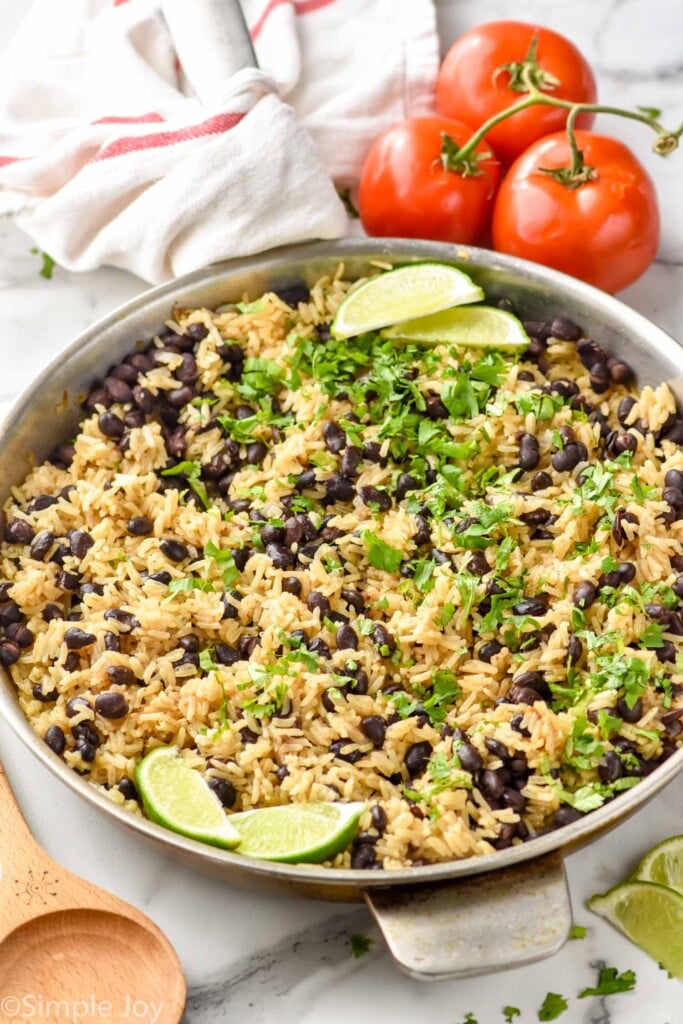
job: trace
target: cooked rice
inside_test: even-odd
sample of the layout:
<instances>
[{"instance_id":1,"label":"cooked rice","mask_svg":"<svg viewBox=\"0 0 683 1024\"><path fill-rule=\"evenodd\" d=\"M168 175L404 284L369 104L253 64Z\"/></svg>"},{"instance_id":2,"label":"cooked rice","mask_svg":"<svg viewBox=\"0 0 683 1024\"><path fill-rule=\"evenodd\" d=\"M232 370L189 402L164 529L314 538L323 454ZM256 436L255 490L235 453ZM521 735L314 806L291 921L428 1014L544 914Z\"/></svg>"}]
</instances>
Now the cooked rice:
<instances>
[{"instance_id":1,"label":"cooked rice","mask_svg":"<svg viewBox=\"0 0 683 1024\"><path fill-rule=\"evenodd\" d=\"M120 780L133 778L136 762L157 745L176 744L191 767L235 787L235 810L306 801L366 801L360 840L338 856L332 866L401 866L485 854L534 835L614 797L673 752L681 731L675 711L683 713L682 680L672 654L681 632L671 559L680 558L683 523L662 496L666 471L683 468L682 448L661 436L675 420L675 402L667 384L637 391L617 384L597 395L573 341L549 338L546 351L521 361L443 347L414 350L414 380L387 356L358 374L386 372L394 422L369 422L359 391L369 385L343 383L332 393L306 372L306 358L292 380L292 361L306 339L319 353L332 346L324 329L350 285L339 276L316 283L307 301L291 306L273 293L239 308L175 310L165 329L182 333L191 323L208 329L194 350L200 376L179 415L188 440L183 458L169 454L169 432L156 409L120 440L103 435L98 422L102 405L83 419L70 463L64 453L34 469L5 505L6 518L55 535L41 558L31 557L31 544L5 541L0 548L0 571L34 638L10 668L24 713L40 737L55 725L66 735L65 763L137 814L141 808ZM205 480L210 502L206 510L184 478L159 474L184 459L206 465L225 449L226 433L215 418L254 398L226 378L225 342L282 369L271 388L290 424L254 428L269 450L261 465L247 465L241 440L238 469L229 485ZM463 473L425 485L423 474L443 457L414 449L402 465L388 455L417 391L457 403L452 384L473 379L500 376L475 413L434 421L421 412L423 448L433 423L463 447L443 461ZM634 457L608 460L604 487L581 485L580 470L559 472L550 465L562 425L570 425L592 464L607 462L599 423L567 398L540 409L541 387L558 380L573 382L611 429L637 440ZM328 540L285 569L275 568L248 513L256 508L276 531L295 511L328 528ZM381 443L380 461L361 460L352 501L325 503L326 480L338 471L338 458L327 450L322 427L356 411L362 425L345 422L348 444ZM137 381L157 397L181 387L182 353L160 352L168 334L150 343L157 363ZM572 600L575 588L628 561L636 567L631 583L604 589L581 616ZM398 475L409 471L420 480L419 488L381 512L363 503L358 489L373 486L394 495ZM355 627L359 649L336 649L336 623L305 604L316 590ZM527 618L485 590L495 576L520 600L545 593L548 608ZM402 570L388 571L370 563L367 530L402 554ZM243 571L228 574L227 619L222 562L210 544L223 551L253 549ZM521 431L536 435L541 455L536 468L518 474ZM123 693L129 711L123 718L106 718L93 708L104 691ZM218 664L216 644L235 646L246 637L259 638L252 652L230 665ZM327 644L330 654L297 657L296 629ZM75 626L96 637L67 662L66 630ZM418 549L414 541L423 505L432 505L429 542ZM368 716L381 716L386 735L376 748L362 728ZM69 531L87 530L94 544L80 556L70 553ZM520 702L519 673L536 673L537 700ZM170 538L190 549L180 562L171 561L159 546ZM126 524L138 515L153 521L150 536L132 536ZM491 571L481 577L467 568L474 550L482 550ZM107 668L131 668L137 682L113 686ZM579 632L583 651L577 666L568 666L567 644ZM624 426L616 419L619 402L630 393L637 399ZM359 590L366 610L360 616L341 595L345 589ZM310 468L317 472L315 485L298 492L293 479ZM399 646L384 646L370 633L379 621ZM95 588L64 590L63 570ZM476 536L486 505L503 513ZM532 492L530 481L541 470L550 474L551 485ZM200 667L190 641L189 657L178 641L191 634L199 639ZM106 615L118 608L136 617L133 628ZM528 526L521 516L544 509L552 518ZM29 512L32 498L56 495L56 503ZM301 597L282 589L289 576L301 581ZM249 511L229 511L229 500L248 499ZM494 639L503 646L487 660L479 654ZM76 708L68 718L66 703L77 695L88 701ZM514 396L534 393L536 400L517 409ZM179 589L172 584L193 579L207 589ZM112 404L110 411L123 417L132 404ZM57 605L59 614L45 622L45 605ZM172 586L149 577L166 572Z\"/></svg>"}]
</instances>

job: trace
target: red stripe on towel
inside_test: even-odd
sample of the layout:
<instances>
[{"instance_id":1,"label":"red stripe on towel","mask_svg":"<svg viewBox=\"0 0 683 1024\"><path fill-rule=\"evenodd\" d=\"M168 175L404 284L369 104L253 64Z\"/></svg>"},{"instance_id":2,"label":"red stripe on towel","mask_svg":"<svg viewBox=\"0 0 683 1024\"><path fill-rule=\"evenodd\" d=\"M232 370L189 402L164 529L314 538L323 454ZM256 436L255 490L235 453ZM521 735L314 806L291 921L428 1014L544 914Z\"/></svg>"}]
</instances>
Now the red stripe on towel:
<instances>
[{"instance_id":1,"label":"red stripe on towel","mask_svg":"<svg viewBox=\"0 0 683 1024\"><path fill-rule=\"evenodd\" d=\"M94 125L101 124L149 123L163 122L164 118L156 112L151 112L136 116L106 116L99 118L91 123Z\"/></svg>"},{"instance_id":2,"label":"red stripe on towel","mask_svg":"<svg viewBox=\"0 0 683 1024\"><path fill-rule=\"evenodd\" d=\"M276 9L286 3L292 2L292 0L269 0L264 10L259 18L250 31L251 37L255 40L261 32L271 13ZM293 0L293 6L296 14L300 15L311 12L330 5L336 0Z\"/></svg>"},{"instance_id":3,"label":"red stripe on towel","mask_svg":"<svg viewBox=\"0 0 683 1024\"><path fill-rule=\"evenodd\" d=\"M159 148L187 141L204 136L221 134L229 130L239 123L245 115L241 113L223 113L215 116L199 124L187 126L181 129L142 136L123 137L111 143L94 157L93 162L147 149Z\"/></svg>"},{"instance_id":4,"label":"red stripe on towel","mask_svg":"<svg viewBox=\"0 0 683 1024\"><path fill-rule=\"evenodd\" d=\"M6 166L22 160L27 158L22 157L4 156L0 156L0 167Z\"/></svg>"}]
</instances>

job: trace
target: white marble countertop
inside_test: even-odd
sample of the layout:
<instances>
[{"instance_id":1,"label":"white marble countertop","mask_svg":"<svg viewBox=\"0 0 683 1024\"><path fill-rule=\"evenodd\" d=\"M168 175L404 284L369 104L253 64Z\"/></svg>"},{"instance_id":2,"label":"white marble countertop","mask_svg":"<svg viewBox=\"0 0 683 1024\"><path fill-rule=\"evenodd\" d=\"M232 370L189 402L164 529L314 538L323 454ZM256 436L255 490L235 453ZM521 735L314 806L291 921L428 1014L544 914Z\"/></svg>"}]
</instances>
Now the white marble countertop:
<instances>
[{"instance_id":1,"label":"white marble countertop","mask_svg":"<svg viewBox=\"0 0 683 1024\"><path fill-rule=\"evenodd\" d=\"M585 907L587 897L616 883L630 871L646 848L666 836L683 832L683 803L677 781L617 830L566 860L576 922L588 926L585 940L569 942L554 959L489 978L425 985L401 975L394 966L364 908L311 902L240 889L175 863L103 819L46 772L11 734L0 730L0 755L36 839L62 864L143 909L163 928L178 951L190 984L186 1024L345 1024L350 1020L371 1024L403 1022L461 1024L470 1012L479 1024L502 1024L504 1004L522 1008L517 1024L532 1024L549 989L572 999L562 1024L682 1024L680 985ZM479 21L508 16L538 21L568 33L580 46L598 73L601 98L606 102L661 106L665 123L676 127L683 118L683 8L674 0L521 0L512 13L505 0L438 0L440 28L444 48L464 29ZM39 276L40 259L30 252L31 242L10 224L0 224L0 420L18 393L73 336L101 315L142 289L141 282L121 272L107 269L77 277L57 268L50 282ZM663 239L657 262L622 298L676 336L683 337L683 210L674 184L682 179L683 154L664 161L651 155L646 130L622 121L618 133L635 146L657 183L663 214ZM575 999L581 989L594 982L597 962L637 971L636 991L603 999ZM5 37L17 22L22 5L0 0L0 23ZM354 960L348 939L354 931L377 939L367 955Z\"/></svg>"}]
</instances>

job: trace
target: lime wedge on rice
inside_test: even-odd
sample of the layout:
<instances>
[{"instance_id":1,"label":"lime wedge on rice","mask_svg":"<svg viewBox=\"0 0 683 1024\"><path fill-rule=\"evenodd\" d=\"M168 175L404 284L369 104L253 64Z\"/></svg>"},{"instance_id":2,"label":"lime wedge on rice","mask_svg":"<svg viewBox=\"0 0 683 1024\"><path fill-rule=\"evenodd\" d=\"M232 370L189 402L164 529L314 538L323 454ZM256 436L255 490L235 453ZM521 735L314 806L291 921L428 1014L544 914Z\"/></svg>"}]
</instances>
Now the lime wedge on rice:
<instances>
[{"instance_id":1,"label":"lime wedge on rice","mask_svg":"<svg viewBox=\"0 0 683 1024\"><path fill-rule=\"evenodd\" d=\"M495 349L508 352L521 351L528 347L530 340L518 318L506 311L490 306L460 306L401 323L391 327L382 332L384 336L406 341L423 342L434 344L449 343L477 349Z\"/></svg>"},{"instance_id":2,"label":"lime wedge on rice","mask_svg":"<svg viewBox=\"0 0 683 1024\"><path fill-rule=\"evenodd\" d=\"M484 297L483 291L464 273L449 265L440 263L420 263L399 268L383 273L353 288L342 302L331 324L331 334L338 340L372 331L418 317L426 316L458 305L481 301Z\"/></svg>"},{"instance_id":3,"label":"lime wedge on rice","mask_svg":"<svg viewBox=\"0 0 683 1024\"><path fill-rule=\"evenodd\" d=\"M671 888L683 896L683 836L679 835L665 840L657 845L647 853L639 865L634 875L634 880L654 882Z\"/></svg>"},{"instance_id":4,"label":"lime wedge on rice","mask_svg":"<svg viewBox=\"0 0 683 1024\"><path fill-rule=\"evenodd\" d=\"M175 747L158 747L139 762L136 768L136 781L147 816L152 820L176 832L205 843L229 849L236 847L240 841L240 836L230 823L221 803L198 772L188 767Z\"/></svg>"},{"instance_id":5,"label":"lime wedge on rice","mask_svg":"<svg viewBox=\"0 0 683 1024\"><path fill-rule=\"evenodd\" d=\"M630 881L615 887L603 895L596 895L588 901L589 908L606 919L674 976L683 980L683 897L673 889L656 883L643 881Z\"/></svg>"},{"instance_id":6,"label":"lime wedge on rice","mask_svg":"<svg viewBox=\"0 0 683 1024\"><path fill-rule=\"evenodd\" d=\"M241 837L239 852L259 859L292 863L303 862L318 863L332 858L347 846L357 831L359 820L365 808L364 803L322 803L293 804L269 807L232 814L230 820Z\"/></svg>"}]
</instances>

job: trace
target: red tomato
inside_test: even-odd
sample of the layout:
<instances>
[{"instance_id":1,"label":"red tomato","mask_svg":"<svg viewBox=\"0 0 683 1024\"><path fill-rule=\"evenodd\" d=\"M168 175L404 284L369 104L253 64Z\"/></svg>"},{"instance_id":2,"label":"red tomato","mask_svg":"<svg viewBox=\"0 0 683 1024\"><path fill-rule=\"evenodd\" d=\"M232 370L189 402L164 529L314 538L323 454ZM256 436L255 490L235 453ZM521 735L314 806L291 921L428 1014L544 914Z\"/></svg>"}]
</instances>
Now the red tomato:
<instances>
[{"instance_id":1,"label":"red tomato","mask_svg":"<svg viewBox=\"0 0 683 1024\"><path fill-rule=\"evenodd\" d=\"M436 117L407 119L375 140L365 160L359 185L358 206L364 228L370 235L423 238L469 244L478 241L488 228L495 194L500 175L499 164L484 141L477 146L476 153L483 156L477 167L477 173L465 175L458 171L445 169L441 162L442 136L445 132L459 148L474 134L471 127L458 121Z\"/></svg>"},{"instance_id":2,"label":"red tomato","mask_svg":"<svg viewBox=\"0 0 683 1024\"><path fill-rule=\"evenodd\" d=\"M525 61L535 36L538 40L536 57L541 74L536 83L541 90L554 97L575 102L595 103L596 85L591 69L576 47L567 39L555 32L539 26L513 21L500 21L478 26L457 40L445 57L437 79L437 109L443 115L456 118L478 127L495 115L525 98L525 92L510 87L511 76L504 66ZM536 105L514 115L492 128L486 137L503 163L510 163L537 139L563 128L568 113L562 108ZM593 114L581 114L577 122L579 127L590 128L594 119ZM543 71L560 82L553 88L543 84Z\"/></svg>"},{"instance_id":3,"label":"red tomato","mask_svg":"<svg viewBox=\"0 0 683 1024\"><path fill-rule=\"evenodd\" d=\"M625 145L613 138L578 131L576 140L586 166L594 168L596 178L576 187L569 187L540 169L569 167L571 154L566 134L562 132L546 137L533 145L512 165L498 193L493 216L493 243L495 249L556 268L610 292L616 292L636 280L655 258L659 239L659 211L653 183L644 168Z\"/></svg>"}]
</instances>

